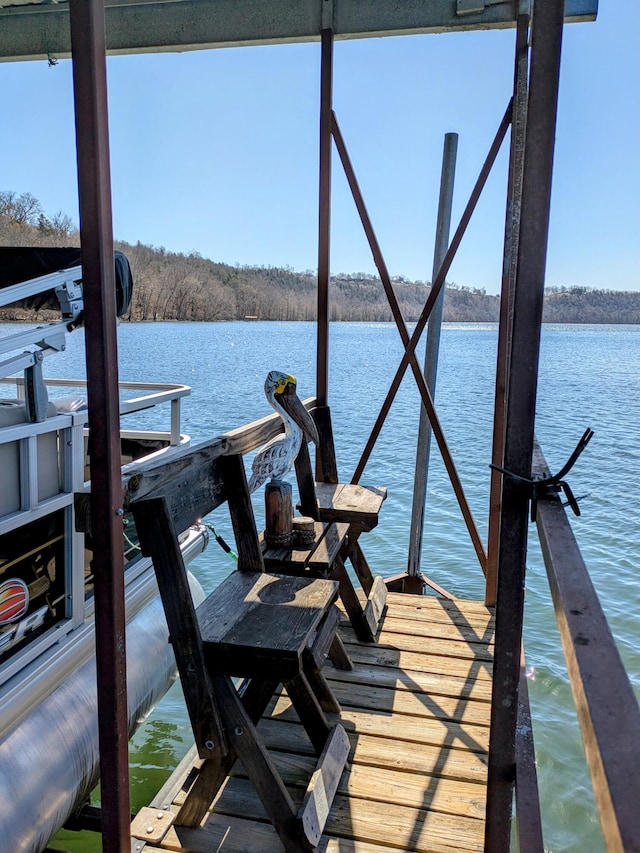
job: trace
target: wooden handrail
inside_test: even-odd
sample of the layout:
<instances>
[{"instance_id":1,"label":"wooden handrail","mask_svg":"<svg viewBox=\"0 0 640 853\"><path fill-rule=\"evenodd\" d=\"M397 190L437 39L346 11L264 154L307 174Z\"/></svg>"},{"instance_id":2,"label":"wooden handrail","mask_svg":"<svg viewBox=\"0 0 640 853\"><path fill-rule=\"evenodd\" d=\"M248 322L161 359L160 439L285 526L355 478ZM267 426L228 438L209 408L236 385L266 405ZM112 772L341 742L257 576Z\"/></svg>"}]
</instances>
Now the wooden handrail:
<instances>
[{"instance_id":1,"label":"wooden handrail","mask_svg":"<svg viewBox=\"0 0 640 853\"><path fill-rule=\"evenodd\" d=\"M201 476L202 467L223 456L234 454L247 454L261 446L283 431L282 417L275 413L193 446L189 446L171 455L169 459L158 457L129 471L123 479L123 506L126 510L132 501L166 494L178 480L185 482L191 477ZM316 403L315 398L309 398L303 402L308 411L314 407Z\"/></svg>"},{"instance_id":2,"label":"wooden handrail","mask_svg":"<svg viewBox=\"0 0 640 853\"><path fill-rule=\"evenodd\" d=\"M560 499L556 494L537 501L537 525L575 702L607 851L636 851L640 842L640 819L637 812L640 799L640 708ZM548 468L540 447L535 444L532 469L535 475L548 475Z\"/></svg>"}]
</instances>

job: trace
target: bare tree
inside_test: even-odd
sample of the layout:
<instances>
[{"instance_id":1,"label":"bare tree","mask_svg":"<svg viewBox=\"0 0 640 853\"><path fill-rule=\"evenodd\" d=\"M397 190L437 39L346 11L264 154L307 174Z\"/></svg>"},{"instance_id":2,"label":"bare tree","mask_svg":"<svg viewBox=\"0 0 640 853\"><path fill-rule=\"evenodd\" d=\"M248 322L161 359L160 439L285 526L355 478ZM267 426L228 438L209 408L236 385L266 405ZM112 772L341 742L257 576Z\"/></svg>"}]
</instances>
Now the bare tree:
<instances>
[{"instance_id":1,"label":"bare tree","mask_svg":"<svg viewBox=\"0 0 640 853\"><path fill-rule=\"evenodd\" d=\"M38 225L38 218L43 212L42 207L38 199L30 193L26 192L19 195L12 191L0 191L0 214L20 225L33 224Z\"/></svg>"}]
</instances>

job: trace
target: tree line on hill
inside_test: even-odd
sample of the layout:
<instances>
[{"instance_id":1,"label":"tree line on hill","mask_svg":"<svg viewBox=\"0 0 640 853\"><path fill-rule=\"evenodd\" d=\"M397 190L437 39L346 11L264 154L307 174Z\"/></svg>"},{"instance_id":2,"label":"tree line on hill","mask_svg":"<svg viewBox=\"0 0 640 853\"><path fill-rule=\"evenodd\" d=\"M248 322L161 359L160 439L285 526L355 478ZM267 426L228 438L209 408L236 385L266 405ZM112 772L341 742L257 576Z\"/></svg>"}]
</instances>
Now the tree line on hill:
<instances>
[{"instance_id":1,"label":"tree line on hill","mask_svg":"<svg viewBox=\"0 0 640 853\"><path fill-rule=\"evenodd\" d=\"M289 268L230 265L209 260L196 253L184 254L140 243L131 244L119 240L115 245L129 257L135 284L131 306L125 319L133 322L169 320L182 321L211 321L252 319L269 320L314 320L316 315L316 275L313 271L296 272ZM60 211L52 216L45 215L40 202L29 193L0 191L0 246L79 246L79 235L70 217ZM545 292L543 322L562 323L640 323L640 293L573 287L567 289L550 287ZM392 320L392 316L380 280L375 276L363 273L338 274L331 278L330 320L380 322ZM463 287L447 283L443 314L445 322L494 322L498 320L499 297L487 294L483 289ZM398 276L392 283L405 320L411 322L417 320L430 290L429 283L410 281ZM0 320L43 321L49 319L44 311L37 315L22 309L8 306L0 310Z\"/></svg>"}]
</instances>

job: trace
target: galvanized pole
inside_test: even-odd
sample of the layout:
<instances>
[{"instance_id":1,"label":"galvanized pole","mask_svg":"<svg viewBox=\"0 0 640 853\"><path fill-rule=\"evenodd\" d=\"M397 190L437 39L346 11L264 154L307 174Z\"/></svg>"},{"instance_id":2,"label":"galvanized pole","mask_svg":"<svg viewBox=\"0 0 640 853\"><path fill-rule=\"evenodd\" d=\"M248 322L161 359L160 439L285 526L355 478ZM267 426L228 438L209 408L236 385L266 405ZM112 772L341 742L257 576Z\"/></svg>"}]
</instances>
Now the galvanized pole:
<instances>
[{"instance_id":1,"label":"galvanized pole","mask_svg":"<svg viewBox=\"0 0 640 853\"><path fill-rule=\"evenodd\" d=\"M98 714L101 784L103 847L104 853L123 853L130 850L130 815L128 753L128 723L126 677L123 543L115 281L112 224L107 100L105 15L103 0L71 0L70 8L79 192L80 226L84 290L89 421L91 449L91 494Z\"/></svg>"},{"instance_id":2,"label":"galvanized pole","mask_svg":"<svg viewBox=\"0 0 640 853\"><path fill-rule=\"evenodd\" d=\"M431 428L426 409L422 404L420 410L419 428L410 533L407 574L411 577L418 577L420 573L424 520L431 437ZM446 133L444 140L440 190L433 264L432 282L436 278L446 255L449 243L458 138L457 133ZM435 396L440 339L445 291L443 285L428 320L424 373L426 383L433 400Z\"/></svg>"},{"instance_id":3,"label":"galvanized pole","mask_svg":"<svg viewBox=\"0 0 640 853\"><path fill-rule=\"evenodd\" d=\"M546 0L535 3L532 24L531 64L523 176L521 221L508 380L504 467L518 477L530 477L533 447L538 368L547 247L564 7L564 0ZM508 853L510 846L520 665L530 491L526 485L514 477L504 476L503 484L499 550L495 638L486 817L485 846L486 853Z\"/></svg>"}]
</instances>

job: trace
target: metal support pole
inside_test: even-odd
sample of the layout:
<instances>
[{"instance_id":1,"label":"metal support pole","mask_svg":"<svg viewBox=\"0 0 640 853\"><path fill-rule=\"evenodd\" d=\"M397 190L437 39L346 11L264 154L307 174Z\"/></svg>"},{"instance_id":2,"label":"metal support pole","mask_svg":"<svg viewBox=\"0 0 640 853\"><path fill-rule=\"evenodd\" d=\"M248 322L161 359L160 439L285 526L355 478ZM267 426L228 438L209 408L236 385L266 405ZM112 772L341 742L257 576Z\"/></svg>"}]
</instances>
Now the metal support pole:
<instances>
[{"instance_id":1,"label":"metal support pole","mask_svg":"<svg viewBox=\"0 0 640 853\"><path fill-rule=\"evenodd\" d=\"M417 577L420 573L424 520L431 438L431 428L426 408L421 404L420 413L415 475L407 570L409 575ZM444 142L440 190L433 264L432 281L436 278L447 251L449 240L458 138L457 133L446 133ZM428 321L424 373L426 383L433 400L435 396L436 380L445 290L444 284L435 303Z\"/></svg>"},{"instance_id":2,"label":"metal support pole","mask_svg":"<svg viewBox=\"0 0 640 853\"><path fill-rule=\"evenodd\" d=\"M107 100L105 17L103 0L70 0L70 12L79 190L80 226L85 306L86 349L91 460L91 497L97 678L103 837L103 850L107 853L123 853L130 850L130 821L125 636L123 532L122 524L115 284L111 203Z\"/></svg>"},{"instance_id":3,"label":"metal support pole","mask_svg":"<svg viewBox=\"0 0 640 853\"><path fill-rule=\"evenodd\" d=\"M333 43L333 32L328 28L322 30L321 43L321 93L320 116L319 206L318 271L317 316L317 360L316 393L318 406L326 406L328 402L328 342L329 308L330 246L330 207L331 185L332 105Z\"/></svg>"},{"instance_id":4,"label":"metal support pole","mask_svg":"<svg viewBox=\"0 0 640 853\"><path fill-rule=\"evenodd\" d=\"M548 233L564 7L564 0L546 0L535 4L532 27L531 66L523 176L521 223L513 318L511 356L508 386L504 468L516 475L530 477L533 448L536 395ZM485 839L485 852L508 853L510 845L513 787L515 772L515 741L517 721L529 501L528 487L506 475L503 480L491 717Z\"/></svg>"},{"instance_id":5,"label":"metal support pole","mask_svg":"<svg viewBox=\"0 0 640 853\"><path fill-rule=\"evenodd\" d=\"M509 169L501 293L495 392L492 461L493 465L502 468L504 464L505 421L509 358L509 345L513 315L513 306L520 224L523 162L528 88L528 41L529 15L518 16L515 58L513 111ZM502 478L502 474L494 468L491 473L489 511L485 602L487 606L495 606L497 585Z\"/></svg>"}]
</instances>

